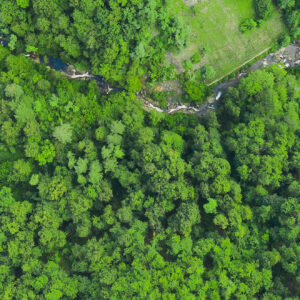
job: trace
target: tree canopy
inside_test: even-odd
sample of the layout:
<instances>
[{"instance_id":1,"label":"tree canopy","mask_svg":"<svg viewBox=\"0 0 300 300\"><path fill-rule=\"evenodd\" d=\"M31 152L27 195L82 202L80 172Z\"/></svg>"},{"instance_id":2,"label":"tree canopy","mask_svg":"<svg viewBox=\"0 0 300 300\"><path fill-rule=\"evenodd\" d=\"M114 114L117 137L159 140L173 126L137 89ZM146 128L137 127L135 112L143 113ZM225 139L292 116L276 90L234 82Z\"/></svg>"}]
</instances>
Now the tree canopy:
<instances>
[{"instance_id":1,"label":"tree canopy","mask_svg":"<svg viewBox=\"0 0 300 300\"><path fill-rule=\"evenodd\" d=\"M230 88L217 112L208 112L204 118L183 114L165 115L155 111L145 112L137 98L124 92L101 95L95 81L73 81L22 56L14 56L0 45L0 263L0 294L3 299L242 299L297 299L299 292L299 173L300 169L299 84L299 71L295 70L294 75L276 66L248 74L236 88ZM7 22L15 18L21 21L24 9L34 9L40 13L40 18L32 21L41 28L41 33L52 25L57 30L74 30L60 10L66 11L71 3L75 21L90 22L80 14L111 21L111 32L118 32L117 20L121 20L125 10L130 19L130 8L140 9L145 1L83 1L50 1L34 1L1 1L7 12L1 15ZM57 39L76 57L77 40L64 40L58 32ZM104 18L107 5L112 5L113 16ZM87 28L95 33L108 27L95 28L87 23ZM34 35L24 33L24 38L34 39ZM48 18L56 18L56 22L48 23ZM82 37L91 39L91 35L82 33ZM53 46L45 39L45 48ZM27 30L20 25L14 30ZM142 45L137 52L142 55ZM91 48L95 41L89 40ZM13 9L19 12L11 15Z\"/></svg>"},{"instance_id":2,"label":"tree canopy","mask_svg":"<svg viewBox=\"0 0 300 300\"><path fill-rule=\"evenodd\" d=\"M93 74L100 75L109 81L133 91L140 90L140 79L143 74L150 74L152 79L160 79L163 73L160 69L164 60L165 49L179 50L186 46L188 39L188 30L180 17L171 15L164 4L164 0L119 0L115 1L99 0L53 0L49 1L43 0L0 0L0 7L1 14L0 23L0 31L10 36L9 46L11 50L16 49L19 53L31 50L43 55L50 55L61 58L68 63L74 64L79 69L92 70Z\"/></svg>"}]
</instances>

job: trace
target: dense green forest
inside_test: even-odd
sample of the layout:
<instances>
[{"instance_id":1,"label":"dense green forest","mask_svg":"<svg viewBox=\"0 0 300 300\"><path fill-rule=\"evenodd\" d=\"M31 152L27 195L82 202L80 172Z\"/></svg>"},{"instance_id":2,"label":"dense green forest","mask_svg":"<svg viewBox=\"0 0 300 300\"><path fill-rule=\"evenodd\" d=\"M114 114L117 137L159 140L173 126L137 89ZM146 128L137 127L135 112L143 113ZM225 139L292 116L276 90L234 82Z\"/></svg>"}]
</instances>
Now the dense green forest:
<instances>
[{"instance_id":1,"label":"dense green forest","mask_svg":"<svg viewBox=\"0 0 300 300\"><path fill-rule=\"evenodd\" d=\"M182 20L178 17L169 15L163 0L40 0L0 0L0 31L10 36L12 49L16 49L19 53L26 50L59 57L67 62L75 64L77 68L90 70L95 74L100 75L112 82L133 91L139 90L141 86L140 79L143 74L149 74L150 80L161 80L174 76L174 68L168 65L160 66L164 59L165 49L179 50L186 46L188 35L188 31Z\"/></svg>"},{"instance_id":2,"label":"dense green forest","mask_svg":"<svg viewBox=\"0 0 300 300\"><path fill-rule=\"evenodd\" d=\"M299 249L300 146L299 107L300 95L298 70L287 71L276 66L250 73L236 88L230 88L217 112L210 112L203 118L185 114L165 115L155 111L145 112L139 100L123 92L110 95L101 95L95 81L69 81L60 74L35 63L23 56L12 55L7 49L0 47L0 122L1 126L0 177L0 299L253 299L298 299L300 279L299 272Z\"/></svg>"},{"instance_id":3,"label":"dense green forest","mask_svg":"<svg viewBox=\"0 0 300 300\"><path fill-rule=\"evenodd\" d=\"M0 0L0 36L7 40L9 50L0 45L0 300L113 299L162 299L167 300L230 299L297 300L300 294L300 201L300 69L273 66L250 73L224 94L220 106L201 117L179 113L171 115L152 110L147 112L136 92L155 83L176 79L184 101L202 104L212 89L205 84L216 75L214 68L208 64L195 71L194 67L209 50L204 48L185 61L184 71L179 75L172 64L165 62L165 53L178 53L188 45L192 32L181 17L170 13L171 0ZM254 22L261 26L277 8L286 25L274 48L285 46L300 36L299 0L254 0L256 19L241 24L245 35ZM35 62L20 53L34 53L38 55L57 57L81 70L102 76L112 85L124 88L104 95L95 80L70 80L64 75ZM166 95L173 92L160 92L153 89L151 96L166 107Z\"/></svg>"},{"instance_id":4,"label":"dense green forest","mask_svg":"<svg viewBox=\"0 0 300 300\"><path fill-rule=\"evenodd\" d=\"M60 58L65 62L73 65L79 70L88 70L93 74L101 76L112 85L124 88L128 91L134 93L149 85L169 80L179 80L184 94L182 100L199 104L205 102L210 91L205 84L212 80L218 72L208 62L208 53L215 51L205 44L195 47L193 54L189 59L185 60L183 74L179 75L174 64L165 59L166 54L184 54L182 50L188 46L195 33L185 21L180 13L171 13L173 5L177 5L175 1L167 0L16 0L0 0L0 32L9 42L9 48L16 53L32 53ZM257 24L261 28L272 15L277 6L286 25L286 29L279 39L273 41L273 49L285 46L300 36L300 2L293 0L276 0L272 5L272 0L251 0L255 9L255 21L251 19L244 20L240 27L241 31L248 32L255 28ZM216 50L216 52L227 52L227 46L231 49L235 47L241 51L240 46L233 43ZM193 6L187 5L191 19L194 15ZM201 62L201 68L194 72L194 65ZM200 19L197 28L205 27ZM237 61L233 55L229 60ZM223 39L217 36L209 39ZM237 67L232 63L231 70ZM223 23L220 18L218 22ZM259 38L265 40L264 36Z\"/></svg>"}]
</instances>

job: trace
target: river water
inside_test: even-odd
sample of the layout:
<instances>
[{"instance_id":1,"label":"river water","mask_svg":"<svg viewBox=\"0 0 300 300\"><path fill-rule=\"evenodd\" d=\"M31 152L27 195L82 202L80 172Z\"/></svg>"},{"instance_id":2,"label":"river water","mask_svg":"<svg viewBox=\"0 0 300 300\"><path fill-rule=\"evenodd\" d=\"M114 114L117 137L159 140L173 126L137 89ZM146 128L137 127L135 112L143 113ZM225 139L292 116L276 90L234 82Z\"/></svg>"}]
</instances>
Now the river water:
<instances>
[{"instance_id":1,"label":"river water","mask_svg":"<svg viewBox=\"0 0 300 300\"><path fill-rule=\"evenodd\" d=\"M76 70L75 68L68 64L64 62L59 58L56 58L51 56L47 56L39 55L38 57L38 61L53 69L57 71L64 72L67 76L68 77L74 79L80 78L81 79L91 79L96 80L100 89L103 93L112 92L122 91L123 89L118 88L114 87L110 87L104 78L98 75L92 75L87 72L81 72ZM8 48L9 41L4 38L5 37L0 38L0 44L3 46ZM33 58L37 58L37 56L31 53L32 54L28 54L24 55Z\"/></svg>"},{"instance_id":2,"label":"river water","mask_svg":"<svg viewBox=\"0 0 300 300\"><path fill-rule=\"evenodd\" d=\"M290 45L281 49L275 53L271 53L265 57L257 61L250 67L246 70L238 74L235 78L222 82L213 88L214 95L211 96L207 102L199 106L188 105L179 103L175 105L170 105L163 109L160 108L151 103L151 99L147 99L146 93L144 92L137 93L137 96L143 101L143 105L148 109L153 109L159 112L169 114L180 111L183 112L196 114L199 116L204 115L207 111L216 109L222 100L222 96L229 87L236 86L242 78L246 76L250 71L254 71L261 68L264 68L272 64L279 64L284 68L300 66L300 43L297 41ZM114 92L127 91L120 88L109 86L108 82L102 77L98 75L93 75L88 72L81 72L77 70L72 66L67 64L60 59L49 56L43 56L39 55L39 62L44 63L52 69L59 71L64 72L67 77L72 79L91 80L96 80L100 89L103 94L107 94L111 92ZM1 46L8 47L8 42L4 37L0 38ZM35 57L33 54L26 54L26 56Z\"/></svg>"}]
</instances>

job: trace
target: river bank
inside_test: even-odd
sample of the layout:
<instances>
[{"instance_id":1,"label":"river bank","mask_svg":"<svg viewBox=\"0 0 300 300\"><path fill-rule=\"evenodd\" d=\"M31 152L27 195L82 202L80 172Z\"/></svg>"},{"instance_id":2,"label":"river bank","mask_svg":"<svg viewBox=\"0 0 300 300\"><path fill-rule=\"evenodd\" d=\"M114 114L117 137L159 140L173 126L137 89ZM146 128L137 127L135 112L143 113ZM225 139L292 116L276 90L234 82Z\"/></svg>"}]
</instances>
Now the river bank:
<instances>
[{"instance_id":1,"label":"river bank","mask_svg":"<svg viewBox=\"0 0 300 300\"><path fill-rule=\"evenodd\" d=\"M145 107L152 109L154 109L159 112L169 113L173 113L176 111L180 111L186 113L192 113L201 116L205 114L208 110L213 110L217 108L220 104L222 97L229 87L237 86L240 81L243 77L246 77L249 72L268 67L273 64L278 64L283 68L296 67L300 67L300 41L297 41L285 47L284 47L273 53L271 53L264 57L258 60L245 70L238 73L235 77L222 82L217 85L213 88L213 94L207 100L207 102L199 106L194 106L187 104L177 103L167 104L166 108L162 109L155 105L151 99L147 99L144 95L143 100ZM178 90L178 83L174 81L170 82L168 86L173 86ZM168 89L168 91L172 91L172 89Z\"/></svg>"},{"instance_id":2,"label":"river bank","mask_svg":"<svg viewBox=\"0 0 300 300\"><path fill-rule=\"evenodd\" d=\"M175 112L192 113L202 117L207 111L216 109L220 103L223 95L229 87L236 86L242 78L246 76L249 72L264 68L273 64L279 64L282 68L296 67L300 67L300 41L296 41L290 45L281 49L274 53L270 53L265 57L257 61L247 69L239 73L233 78L220 83L213 88L213 93L207 100L207 102L199 106L186 103L167 103L165 109L158 107L153 100L147 97L145 89L135 95L143 102L144 109L149 110L156 110L157 112L171 114ZM67 78L78 80L96 80L102 94L108 94L112 92L115 92L126 91L120 88L109 86L108 82L101 76L91 74L87 71L78 71L74 66L64 63L61 59L47 56L37 55L31 53L22 55L29 57L38 63L43 63L51 69L62 72ZM8 47L8 41L0 38L1 46ZM173 81L170 86L172 86L178 90L179 86L178 81Z\"/></svg>"}]
</instances>

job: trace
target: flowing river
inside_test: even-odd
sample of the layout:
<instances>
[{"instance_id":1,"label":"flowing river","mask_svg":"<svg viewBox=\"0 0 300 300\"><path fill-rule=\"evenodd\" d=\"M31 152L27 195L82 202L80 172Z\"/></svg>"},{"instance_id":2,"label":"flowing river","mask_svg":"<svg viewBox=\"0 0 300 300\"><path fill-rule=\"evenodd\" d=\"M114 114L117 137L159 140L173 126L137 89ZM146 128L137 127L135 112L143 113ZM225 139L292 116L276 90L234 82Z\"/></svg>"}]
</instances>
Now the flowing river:
<instances>
[{"instance_id":1,"label":"flowing river","mask_svg":"<svg viewBox=\"0 0 300 300\"><path fill-rule=\"evenodd\" d=\"M213 88L213 95L209 98L207 102L199 106L194 106L190 104L181 104L181 103L169 105L164 109L162 109L154 105L151 100L147 98L145 91L142 91L136 94L143 102L144 107L147 109L153 109L161 113L171 114L179 111L187 113L192 113L202 117L208 110L214 110L219 105L223 95L229 87L235 86L239 83L240 79L246 76L251 71L266 67L273 64L279 64L282 68L295 67L300 67L300 41L296 41L290 45L281 49L277 52L268 54L267 56L257 61L250 67L246 70L238 74L235 78L222 82ZM39 62L45 64L52 69L63 72L67 77L71 79L92 80L96 80L102 94L108 94L111 92L117 92L124 91L126 90L110 86L108 83L103 77L97 75L93 75L88 72L81 72L77 70L72 66L65 63L60 59L48 56L46 56L46 62L44 56L37 56L33 54L22 54L25 56L33 58ZM8 47L8 41L0 37L1 46Z\"/></svg>"}]
</instances>

